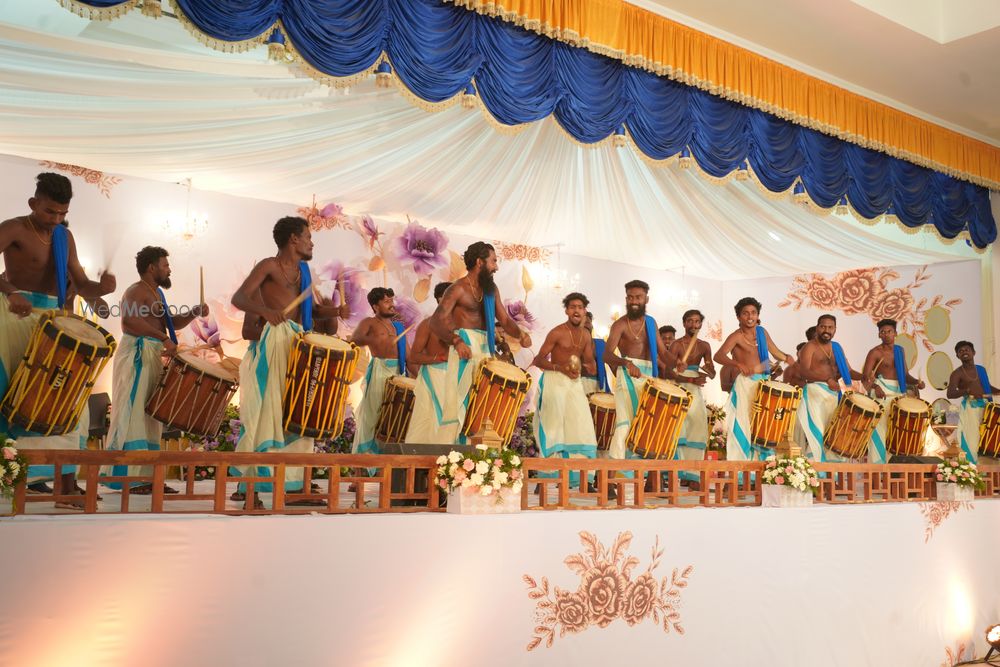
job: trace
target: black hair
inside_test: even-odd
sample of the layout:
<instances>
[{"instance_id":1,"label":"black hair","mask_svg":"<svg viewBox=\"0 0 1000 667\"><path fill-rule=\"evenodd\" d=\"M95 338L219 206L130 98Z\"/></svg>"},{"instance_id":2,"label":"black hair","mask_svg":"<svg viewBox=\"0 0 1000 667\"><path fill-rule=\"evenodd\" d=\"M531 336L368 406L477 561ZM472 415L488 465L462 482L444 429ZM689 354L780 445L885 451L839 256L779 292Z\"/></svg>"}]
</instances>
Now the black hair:
<instances>
[{"instance_id":1,"label":"black hair","mask_svg":"<svg viewBox=\"0 0 1000 667\"><path fill-rule=\"evenodd\" d=\"M761 303L752 297L742 297L736 304L734 309L737 316L738 316L743 308L749 305L753 305L760 314L762 307Z\"/></svg>"},{"instance_id":2,"label":"black hair","mask_svg":"<svg viewBox=\"0 0 1000 667\"><path fill-rule=\"evenodd\" d=\"M636 288L641 289L647 293L649 292L649 285L644 281L636 279L628 282L624 285L625 290L633 289Z\"/></svg>"},{"instance_id":3,"label":"black hair","mask_svg":"<svg viewBox=\"0 0 1000 667\"><path fill-rule=\"evenodd\" d=\"M594 318L592 311L587 310L586 313L586 317L592 320L593 320L593 316Z\"/></svg>"},{"instance_id":4,"label":"black hair","mask_svg":"<svg viewBox=\"0 0 1000 667\"><path fill-rule=\"evenodd\" d=\"M60 204L68 204L73 196L72 186L68 178L62 175L50 172L41 173L36 176L36 188L34 196L47 198Z\"/></svg>"},{"instance_id":5,"label":"black hair","mask_svg":"<svg viewBox=\"0 0 1000 667\"><path fill-rule=\"evenodd\" d=\"M824 320L831 320L836 326L837 320L834 315L828 313L822 315L818 317L817 322L817 326Z\"/></svg>"},{"instance_id":6,"label":"black hair","mask_svg":"<svg viewBox=\"0 0 1000 667\"><path fill-rule=\"evenodd\" d=\"M451 282L441 282L436 285L435 286L433 295L436 300L438 300L443 297L444 294L451 285Z\"/></svg>"},{"instance_id":7,"label":"black hair","mask_svg":"<svg viewBox=\"0 0 1000 667\"><path fill-rule=\"evenodd\" d=\"M140 276L145 273L150 266L156 264L161 258L169 256L168 251L161 247L151 246L145 246L136 255L136 269Z\"/></svg>"},{"instance_id":8,"label":"black hair","mask_svg":"<svg viewBox=\"0 0 1000 667\"><path fill-rule=\"evenodd\" d=\"M878 331L884 326L891 326L894 331L897 329L897 324L896 320L887 318L878 321L876 325Z\"/></svg>"},{"instance_id":9,"label":"black hair","mask_svg":"<svg viewBox=\"0 0 1000 667\"><path fill-rule=\"evenodd\" d=\"M570 303L575 300L577 300L581 302L584 308L585 308L589 305L589 301L585 295L579 292L573 292L564 297L563 301L562 301L564 308L568 308Z\"/></svg>"},{"instance_id":10,"label":"black hair","mask_svg":"<svg viewBox=\"0 0 1000 667\"><path fill-rule=\"evenodd\" d=\"M377 287L368 292L367 298L369 305L374 306L386 297L394 297L394 292L391 288Z\"/></svg>"},{"instance_id":11,"label":"black hair","mask_svg":"<svg viewBox=\"0 0 1000 667\"><path fill-rule=\"evenodd\" d=\"M693 316L697 316L704 321L704 317L703 313L699 310L695 309L691 309L684 312L682 316L682 322Z\"/></svg>"},{"instance_id":12,"label":"black hair","mask_svg":"<svg viewBox=\"0 0 1000 667\"><path fill-rule=\"evenodd\" d=\"M308 228L308 223L304 218L296 216L287 216L278 220L275 224L273 230L273 238L278 248L281 249L285 247L293 235L301 235L306 228Z\"/></svg>"},{"instance_id":13,"label":"black hair","mask_svg":"<svg viewBox=\"0 0 1000 667\"><path fill-rule=\"evenodd\" d=\"M975 354L975 348L972 342L963 340L958 342L955 346L955 351L956 356L960 348L968 346Z\"/></svg>"},{"instance_id":14,"label":"black hair","mask_svg":"<svg viewBox=\"0 0 1000 667\"><path fill-rule=\"evenodd\" d=\"M676 334L676 328L671 325L664 325L659 328L658 331L660 334L667 333L671 333Z\"/></svg>"},{"instance_id":15,"label":"black hair","mask_svg":"<svg viewBox=\"0 0 1000 667\"><path fill-rule=\"evenodd\" d=\"M475 267L477 260L481 259L485 261L488 259L490 252L495 251L494 247L491 244L481 241L472 244L467 248L463 256L464 263L467 270L471 271Z\"/></svg>"},{"instance_id":16,"label":"black hair","mask_svg":"<svg viewBox=\"0 0 1000 667\"><path fill-rule=\"evenodd\" d=\"M796 349L797 352L801 350L806 344L807 346L807 342L799 342L801 343L797 344Z\"/></svg>"},{"instance_id":17,"label":"black hair","mask_svg":"<svg viewBox=\"0 0 1000 667\"><path fill-rule=\"evenodd\" d=\"M807 328L805 334L807 341L811 341L815 339L817 327L815 325Z\"/></svg>"}]
</instances>

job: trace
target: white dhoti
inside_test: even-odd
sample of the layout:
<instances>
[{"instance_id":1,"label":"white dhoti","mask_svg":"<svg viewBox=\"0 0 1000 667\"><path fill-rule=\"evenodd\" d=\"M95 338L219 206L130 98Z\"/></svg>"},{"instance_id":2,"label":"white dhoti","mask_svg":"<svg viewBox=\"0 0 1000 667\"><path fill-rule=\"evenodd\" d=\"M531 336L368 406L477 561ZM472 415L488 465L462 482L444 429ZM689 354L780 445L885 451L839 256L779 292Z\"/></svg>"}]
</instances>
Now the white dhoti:
<instances>
[{"instance_id":1,"label":"white dhoti","mask_svg":"<svg viewBox=\"0 0 1000 667\"><path fill-rule=\"evenodd\" d=\"M876 399L883 408L883 412L872 435L869 447L869 463L887 463L889 456L886 450L885 441L889 416L889 407L892 399L903 395L899 390L898 381L885 379L881 376L877 376L876 383L883 391L885 395L884 399ZM871 398L876 398L873 393Z\"/></svg>"},{"instance_id":2,"label":"white dhoti","mask_svg":"<svg viewBox=\"0 0 1000 667\"><path fill-rule=\"evenodd\" d=\"M290 350L301 328L297 323L285 321L277 326L265 324L258 342L250 346L240 365L240 381L242 392L242 401L240 407L241 433L236 448L237 452L255 452L280 451L287 453L313 453L314 439L284 432L282 402ZM285 490L295 492L303 489L303 468L287 467L285 478ZM271 482L254 482L255 492L267 493L274 490ZM269 466L257 466L254 476L270 476L271 471ZM252 472L246 468L231 468L230 475L245 476ZM247 486L241 482L238 489L245 492Z\"/></svg>"},{"instance_id":3,"label":"white dhoti","mask_svg":"<svg viewBox=\"0 0 1000 667\"><path fill-rule=\"evenodd\" d=\"M41 317L40 311L21 318L9 311L7 295L0 294L0 398L6 393L11 380L25 353ZM0 430L16 441L18 449L31 450L60 450L80 448L80 432L83 427L84 447L89 420L82 427L79 423L68 434L44 436L24 429L0 417ZM58 309L57 297L40 293L20 291L21 296L25 297L35 309ZM54 465L31 465L28 471L28 483L47 481L54 479ZM60 475L75 473L77 466L61 466ZM82 415L87 413L87 405L85 401Z\"/></svg>"},{"instance_id":4,"label":"white dhoti","mask_svg":"<svg viewBox=\"0 0 1000 667\"><path fill-rule=\"evenodd\" d=\"M697 461L704 460L708 438L708 414L701 387L691 383L681 383L680 386L690 392L692 399L686 416L681 428L676 451L674 456L675 460L688 460ZM687 480L696 481L701 478L696 474L682 471L680 477ZM689 370L698 370L696 365Z\"/></svg>"},{"instance_id":5,"label":"white dhoti","mask_svg":"<svg viewBox=\"0 0 1000 667\"><path fill-rule=\"evenodd\" d=\"M824 446L823 434L833 417L839 404L839 391L830 388L825 382L809 382L803 390L802 399L798 414L798 418L805 436L808 450L808 457L816 461L842 462L850 460Z\"/></svg>"},{"instance_id":6,"label":"white dhoti","mask_svg":"<svg viewBox=\"0 0 1000 667\"><path fill-rule=\"evenodd\" d=\"M163 371L161 356L164 344L158 339L150 337L140 337L124 334L117 348L113 359L112 402L106 449L120 451L159 450L163 425L145 413L146 402L155 389ZM103 466L101 475L120 476L153 476L152 466L126 466ZM120 490L121 483L114 482L107 485ZM140 486L151 482L133 482L130 486Z\"/></svg>"},{"instance_id":7,"label":"white dhoti","mask_svg":"<svg viewBox=\"0 0 1000 667\"><path fill-rule=\"evenodd\" d=\"M351 453L366 454L380 454L379 444L375 439L375 431L385 391L385 384L387 380L398 374L398 360L372 357L366 371L364 392L363 397L355 412L356 429Z\"/></svg>"},{"instance_id":8,"label":"white dhoti","mask_svg":"<svg viewBox=\"0 0 1000 667\"><path fill-rule=\"evenodd\" d=\"M558 371L544 371L540 378L536 395L536 410L533 429L542 456L560 458L596 458L596 438L588 401L580 379L575 380ZM570 472L570 483L575 486L579 484L579 472ZM540 473L539 477L555 477L556 473Z\"/></svg>"},{"instance_id":9,"label":"white dhoti","mask_svg":"<svg viewBox=\"0 0 1000 667\"><path fill-rule=\"evenodd\" d=\"M976 399L963 395L959 416L959 443L968 460L973 463L977 463L980 437L980 427L986 400L982 398Z\"/></svg>"},{"instance_id":10,"label":"white dhoti","mask_svg":"<svg viewBox=\"0 0 1000 667\"><path fill-rule=\"evenodd\" d=\"M726 442L727 460L763 460L774 454L774 450L751 443L750 421L751 409L759 381L767 379L765 374L757 374L750 377L740 374L736 378L731 389L726 414L726 426L727 438Z\"/></svg>"},{"instance_id":11,"label":"white dhoti","mask_svg":"<svg viewBox=\"0 0 1000 667\"><path fill-rule=\"evenodd\" d=\"M456 332L471 350L471 359L465 360L460 358L454 347L450 347L447 364L444 397L442 408L442 425L454 429L455 444L466 444L466 437L460 433L464 421L475 370L479 362L490 356L486 332L482 330L468 329L461 329Z\"/></svg>"},{"instance_id":12,"label":"white dhoti","mask_svg":"<svg viewBox=\"0 0 1000 667\"><path fill-rule=\"evenodd\" d=\"M634 378L628 374L624 366L617 368L617 389L615 393L616 417L614 434L609 449L609 458L618 459L630 458L634 457L626 448L626 438L637 409L639 397L648 379L655 376L655 371L650 360L626 358L638 368L642 375L640 378Z\"/></svg>"},{"instance_id":13,"label":"white dhoti","mask_svg":"<svg viewBox=\"0 0 1000 667\"><path fill-rule=\"evenodd\" d=\"M444 424L443 404L447 379L447 362L422 365L415 385L413 410L409 427L405 439L406 444L451 444L455 442L457 423Z\"/></svg>"}]
</instances>

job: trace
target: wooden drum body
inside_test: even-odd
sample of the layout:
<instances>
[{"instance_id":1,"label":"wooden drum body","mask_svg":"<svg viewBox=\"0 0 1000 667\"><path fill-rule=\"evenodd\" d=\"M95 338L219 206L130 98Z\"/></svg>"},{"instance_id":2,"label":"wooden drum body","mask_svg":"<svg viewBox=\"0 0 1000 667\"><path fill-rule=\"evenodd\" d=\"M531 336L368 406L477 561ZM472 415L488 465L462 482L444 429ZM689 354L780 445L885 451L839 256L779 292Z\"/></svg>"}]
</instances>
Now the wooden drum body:
<instances>
[{"instance_id":1,"label":"wooden drum body","mask_svg":"<svg viewBox=\"0 0 1000 667\"><path fill-rule=\"evenodd\" d=\"M673 460L680 431L693 396L685 389L671 382L662 379L650 378L646 382L638 400L637 410L626 439L626 446L637 455L644 458Z\"/></svg>"},{"instance_id":2,"label":"wooden drum body","mask_svg":"<svg viewBox=\"0 0 1000 667\"><path fill-rule=\"evenodd\" d=\"M766 380L758 383L751 410L750 430L752 444L772 448L788 439L794 427L797 411L801 398L801 388L782 382Z\"/></svg>"},{"instance_id":3,"label":"wooden drum body","mask_svg":"<svg viewBox=\"0 0 1000 667\"><path fill-rule=\"evenodd\" d=\"M336 337L315 333L303 333L298 336L291 347L282 404L285 430L303 437L333 438L342 433L346 400L359 355L357 346Z\"/></svg>"},{"instance_id":4,"label":"wooden drum body","mask_svg":"<svg viewBox=\"0 0 1000 667\"><path fill-rule=\"evenodd\" d=\"M385 385L384 394L375 430L375 439L381 444L398 444L404 441L412 416L415 394L416 380L411 378L397 375L387 379Z\"/></svg>"},{"instance_id":5,"label":"wooden drum body","mask_svg":"<svg viewBox=\"0 0 1000 667\"><path fill-rule=\"evenodd\" d=\"M987 401L984 408L982 419L980 426L980 438L978 455L996 458L1000 458L1000 406L991 401Z\"/></svg>"},{"instance_id":6,"label":"wooden drum body","mask_svg":"<svg viewBox=\"0 0 1000 667\"><path fill-rule=\"evenodd\" d=\"M498 359L487 359L476 370L470 391L467 409L461 432L465 437L471 437L481 430L483 422L488 418L492 421L493 427L503 440L505 446L510 443L517 417L531 383L530 377L520 368Z\"/></svg>"},{"instance_id":7,"label":"wooden drum body","mask_svg":"<svg viewBox=\"0 0 1000 667\"><path fill-rule=\"evenodd\" d=\"M594 392L587 397L594 425L598 451L605 451L609 449L613 437L616 418L616 406L613 394L605 392Z\"/></svg>"},{"instance_id":8,"label":"wooden drum body","mask_svg":"<svg viewBox=\"0 0 1000 667\"><path fill-rule=\"evenodd\" d=\"M85 409L95 381L113 354L116 347L115 339L103 328L76 315L51 310L43 314L32 336L21 362L14 373L0 407L0 413L11 422L29 431L43 435L62 435L75 430L81 413Z\"/></svg>"},{"instance_id":9,"label":"wooden drum body","mask_svg":"<svg viewBox=\"0 0 1000 667\"><path fill-rule=\"evenodd\" d=\"M907 396L899 396L890 402L885 441L887 453L912 456L922 455L926 431L930 424L931 408L927 402L918 398Z\"/></svg>"},{"instance_id":10,"label":"wooden drum body","mask_svg":"<svg viewBox=\"0 0 1000 667\"><path fill-rule=\"evenodd\" d=\"M823 436L824 446L847 459L858 459L867 455L870 438L883 412L882 406L873 399L856 392L845 392Z\"/></svg>"},{"instance_id":11,"label":"wooden drum body","mask_svg":"<svg viewBox=\"0 0 1000 667\"><path fill-rule=\"evenodd\" d=\"M147 414L161 422L167 427L207 437L213 437L218 433L226 410L238 386L238 378L222 366L190 353L180 353L173 357L164 369L156 388L147 401L145 408Z\"/></svg>"}]
</instances>

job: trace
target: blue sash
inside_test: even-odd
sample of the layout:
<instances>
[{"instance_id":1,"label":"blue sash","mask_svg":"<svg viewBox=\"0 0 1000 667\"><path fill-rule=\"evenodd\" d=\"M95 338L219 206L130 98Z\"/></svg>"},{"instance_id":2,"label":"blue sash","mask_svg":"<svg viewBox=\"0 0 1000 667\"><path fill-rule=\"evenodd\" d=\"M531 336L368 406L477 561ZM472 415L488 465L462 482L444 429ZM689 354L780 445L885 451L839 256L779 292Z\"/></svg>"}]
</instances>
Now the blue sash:
<instances>
[{"instance_id":1,"label":"blue sash","mask_svg":"<svg viewBox=\"0 0 1000 667\"><path fill-rule=\"evenodd\" d=\"M895 345L893 351L895 372L899 390L904 395L907 391L906 380L907 374L905 360L905 353L901 345Z\"/></svg>"},{"instance_id":2,"label":"blue sash","mask_svg":"<svg viewBox=\"0 0 1000 667\"><path fill-rule=\"evenodd\" d=\"M313 328L313 297L311 293L305 298L301 305L301 325L305 331L311 331ZM312 281L308 263L304 261L300 261L300 293L305 291L311 288Z\"/></svg>"},{"instance_id":3,"label":"blue sash","mask_svg":"<svg viewBox=\"0 0 1000 667\"><path fill-rule=\"evenodd\" d=\"M650 315L645 315L645 323L649 349L650 359L652 366L652 377L658 377L657 355L658 349L658 332L655 321Z\"/></svg>"},{"instance_id":4,"label":"blue sash","mask_svg":"<svg viewBox=\"0 0 1000 667\"><path fill-rule=\"evenodd\" d=\"M762 326L759 325L755 327L755 333L757 346L757 350L759 362L763 365L763 373L768 373L770 369L769 354L766 331Z\"/></svg>"},{"instance_id":5,"label":"blue sash","mask_svg":"<svg viewBox=\"0 0 1000 667\"><path fill-rule=\"evenodd\" d=\"M495 293L484 293L483 297L484 319L485 328L489 350L491 355L496 355L496 337L495 333L496 317L496 310Z\"/></svg>"},{"instance_id":6,"label":"blue sash","mask_svg":"<svg viewBox=\"0 0 1000 667\"><path fill-rule=\"evenodd\" d=\"M976 365L977 374L983 391L983 396L984 400L991 402L993 401L991 390L992 385L991 384L985 367L980 365Z\"/></svg>"},{"instance_id":7,"label":"blue sash","mask_svg":"<svg viewBox=\"0 0 1000 667\"><path fill-rule=\"evenodd\" d=\"M847 387L852 387L852 381L849 367L841 345L835 341L831 341L831 346L835 363L841 378Z\"/></svg>"},{"instance_id":8,"label":"blue sash","mask_svg":"<svg viewBox=\"0 0 1000 667\"><path fill-rule=\"evenodd\" d=\"M68 232L66 227L60 224L55 226L52 231L52 253L56 271L57 299L59 308L63 308L66 301L66 297L68 281Z\"/></svg>"},{"instance_id":9,"label":"blue sash","mask_svg":"<svg viewBox=\"0 0 1000 667\"><path fill-rule=\"evenodd\" d=\"M405 330L403 323L394 320L392 323L398 337L399 337L396 343L398 368L401 375L406 375L406 337L402 335Z\"/></svg>"},{"instance_id":10,"label":"blue sash","mask_svg":"<svg viewBox=\"0 0 1000 667\"><path fill-rule=\"evenodd\" d=\"M593 339L594 344L596 361L596 376L599 390L603 392L610 392L610 387L607 376L605 364L603 359L606 345L606 341L602 339Z\"/></svg>"},{"instance_id":11,"label":"blue sash","mask_svg":"<svg viewBox=\"0 0 1000 667\"><path fill-rule=\"evenodd\" d=\"M178 341L176 334L175 327L167 303L164 292L160 287L157 291L163 306L164 316L165 323L166 323L170 339L176 345Z\"/></svg>"}]
</instances>

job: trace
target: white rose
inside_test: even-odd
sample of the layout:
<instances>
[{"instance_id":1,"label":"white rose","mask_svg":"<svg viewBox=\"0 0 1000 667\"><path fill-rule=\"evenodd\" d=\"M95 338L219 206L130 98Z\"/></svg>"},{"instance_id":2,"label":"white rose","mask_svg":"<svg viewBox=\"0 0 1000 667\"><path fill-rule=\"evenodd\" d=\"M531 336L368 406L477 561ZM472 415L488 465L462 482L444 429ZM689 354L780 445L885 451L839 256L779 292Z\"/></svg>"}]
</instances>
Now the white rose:
<instances>
[{"instance_id":1,"label":"white rose","mask_svg":"<svg viewBox=\"0 0 1000 667\"><path fill-rule=\"evenodd\" d=\"M447 457L450 462L455 463L459 462L462 457L462 453L452 450Z\"/></svg>"},{"instance_id":2,"label":"white rose","mask_svg":"<svg viewBox=\"0 0 1000 667\"><path fill-rule=\"evenodd\" d=\"M516 466L520 465L521 461L519 457L515 454L511 459L511 464L515 466Z\"/></svg>"},{"instance_id":3,"label":"white rose","mask_svg":"<svg viewBox=\"0 0 1000 667\"><path fill-rule=\"evenodd\" d=\"M505 472L497 472L494 476L495 482L502 484L506 483L508 480L508 474Z\"/></svg>"},{"instance_id":4,"label":"white rose","mask_svg":"<svg viewBox=\"0 0 1000 667\"><path fill-rule=\"evenodd\" d=\"M461 486L463 488L469 488L473 486L473 481L469 478L467 478L462 481Z\"/></svg>"},{"instance_id":5,"label":"white rose","mask_svg":"<svg viewBox=\"0 0 1000 667\"><path fill-rule=\"evenodd\" d=\"M479 444L474 446L477 450L484 451L482 452L488 451L489 447L488 445L484 444Z\"/></svg>"},{"instance_id":6,"label":"white rose","mask_svg":"<svg viewBox=\"0 0 1000 667\"><path fill-rule=\"evenodd\" d=\"M15 461L9 461L9 469L12 477L16 477L20 471L20 465Z\"/></svg>"},{"instance_id":7,"label":"white rose","mask_svg":"<svg viewBox=\"0 0 1000 667\"><path fill-rule=\"evenodd\" d=\"M443 455L441 455L436 459L436 463L439 465L443 465L447 463L448 461L447 456Z\"/></svg>"},{"instance_id":8,"label":"white rose","mask_svg":"<svg viewBox=\"0 0 1000 667\"><path fill-rule=\"evenodd\" d=\"M498 480L494 479L491 485L493 489L499 490L502 486L502 485Z\"/></svg>"},{"instance_id":9,"label":"white rose","mask_svg":"<svg viewBox=\"0 0 1000 667\"><path fill-rule=\"evenodd\" d=\"M483 474L475 473L470 476L471 483L476 486L479 486L483 484L484 479Z\"/></svg>"},{"instance_id":10,"label":"white rose","mask_svg":"<svg viewBox=\"0 0 1000 667\"><path fill-rule=\"evenodd\" d=\"M452 463L449 467L449 475L453 476L455 475L457 471L459 466L455 463Z\"/></svg>"},{"instance_id":11,"label":"white rose","mask_svg":"<svg viewBox=\"0 0 1000 667\"><path fill-rule=\"evenodd\" d=\"M521 481L517 480L513 483L511 488L513 492L518 493L521 491L523 485Z\"/></svg>"},{"instance_id":12,"label":"white rose","mask_svg":"<svg viewBox=\"0 0 1000 667\"><path fill-rule=\"evenodd\" d=\"M480 491L481 495L486 496L488 496L492 494L494 490L493 487L489 486L483 486Z\"/></svg>"},{"instance_id":13,"label":"white rose","mask_svg":"<svg viewBox=\"0 0 1000 667\"><path fill-rule=\"evenodd\" d=\"M475 471L480 474L484 475L488 472L490 468L490 464L485 461L479 461L475 467Z\"/></svg>"}]
</instances>

